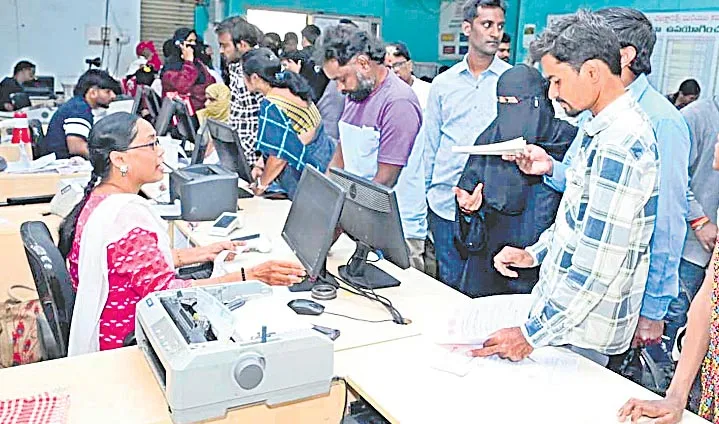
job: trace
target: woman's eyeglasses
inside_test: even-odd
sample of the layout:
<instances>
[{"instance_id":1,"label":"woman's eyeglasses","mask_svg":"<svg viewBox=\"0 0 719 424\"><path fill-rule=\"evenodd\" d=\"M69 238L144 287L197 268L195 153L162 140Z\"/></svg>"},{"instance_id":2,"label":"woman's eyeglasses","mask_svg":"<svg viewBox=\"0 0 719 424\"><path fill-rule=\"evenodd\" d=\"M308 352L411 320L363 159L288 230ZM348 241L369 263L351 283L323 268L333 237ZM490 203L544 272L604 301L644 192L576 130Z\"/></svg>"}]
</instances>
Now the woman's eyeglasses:
<instances>
[{"instance_id":1,"label":"woman's eyeglasses","mask_svg":"<svg viewBox=\"0 0 719 424\"><path fill-rule=\"evenodd\" d=\"M155 139L154 141L146 144L126 148L125 151L133 150L134 149L138 149L142 148L149 147L154 151L156 147L160 145L160 143L159 139Z\"/></svg>"}]
</instances>

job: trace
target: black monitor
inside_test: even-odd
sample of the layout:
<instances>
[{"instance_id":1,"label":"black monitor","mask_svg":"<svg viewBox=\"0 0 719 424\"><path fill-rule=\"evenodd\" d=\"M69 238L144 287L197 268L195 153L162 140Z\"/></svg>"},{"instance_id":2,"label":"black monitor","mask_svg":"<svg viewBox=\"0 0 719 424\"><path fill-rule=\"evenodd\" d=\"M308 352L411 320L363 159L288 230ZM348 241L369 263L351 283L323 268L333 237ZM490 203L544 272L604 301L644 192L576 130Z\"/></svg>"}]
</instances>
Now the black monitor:
<instances>
[{"instance_id":1,"label":"black monitor","mask_svg":"<svg viewBox=\"0 0 719 424\"><path fill-rule=\"evenodd\" d=\"M221 165L229 170L238 174L239 178L249 183L252 182L251 168L244 154L238 134L229 126L223 123L210 119L206 121L207 132L214 145Z\"/></svg>"},{"instance_id":2,"label":"black monitor","mask_svg":"<svg viewBox=\"0 0 719 424\"><path fill-rule=\"evenodd\" d=\"M178 100L174 100L175 104L175 111L174 115L177 120L176 126L178 131L179 138L183 141L183 145L187 142L195 143L197 130L194 121L187 108L184 102Z\"/></svg>"},{"instance_id":3,"label":"black monitor","mask_svg":"<svg viewBox=\"0 0 719 424\"><path fill-rule=\"evenodd\" d=\"M139 87L143 90L143 94L149 115L153 119L153 123L159 114L161 106L162 99L152 88L145 86Z\"/></svg>"},{"instance_id":4,"label":"black monitor","mask_svg":"<svg viewBox=\"0 0 719 424\"><path fill-rule=\"evenodd\" d=\"M367 255L373 251L379 251L383 257L403 269L409 268L410 264L408 250L404 236L396 195L393 190L342 170L334 168L330 170L332 180L341 186L347 194L340 221L340 228L357 243L357 248L347 266L340 267L339 272L343 279L359 287L373 289L398 286L400 282L385 272L367 262Z\"/></svg>"},{"instance_id":5,"label":"black monitor","mask_svg":"<svg viewBox=\"0 0 719 424\"><path fill-rule=\"evenodd\" d=\"M143 90L140 88L138 88L135 95L133 99L133 104L130 112L132 115L136 115L142 117L141 110L142 112L143 106Z\"/></svg>"},{"instance_id":6,"label":"black monitor","mask_svg":"<svg viewBox=\"0 0 719 424\"><path fill-rule=\"evenodd\" d=\"M170 126L172 118L174 115L175 108L175 104L172 100L168 98L164 98L157 118L154 125L156 132L158 136L164 136L168 133Z\"/></svg>"},{"instance_id":7,"label":"black monitor","mask_svg":"<svg viewBox=\"0 0 719 424\"><path fill-rule=\"evenodd\" d=\"M342 188L312 166L306 166L300 179L297 189L297 194L292 204L282 232L282 236L294 253L307 272L307 279L302 283L290 286L290 291L305 291L310 290L315 283L324 283L337 286L336 281L327 273L325 268L327 255L334 239L335 230L339 221L345 198L345 192Z\"/></svg>"},{"instance_id":8,"label":"black monitor","mask_svg":"<svg viewBox=\"0 0 719 424\"><path fill-rule=\"evenodd\" d=\"M37 76L34 80L23 82L23 91L31 97L42 97L55 98L55 79L51 76Z\"/></svg>"},{"instance_id":9,"label":"black monitor","mask_svg":"<svg viewBox=\"0 0 719 424\"><path fill-rule=\"evenodd\" d=\"M208 129L207 123L203 124L198 132L196 140L191 157L191 165L202 164L206 155L207 147L212 141L212 138Z\"/></svg>"}]
</instances>

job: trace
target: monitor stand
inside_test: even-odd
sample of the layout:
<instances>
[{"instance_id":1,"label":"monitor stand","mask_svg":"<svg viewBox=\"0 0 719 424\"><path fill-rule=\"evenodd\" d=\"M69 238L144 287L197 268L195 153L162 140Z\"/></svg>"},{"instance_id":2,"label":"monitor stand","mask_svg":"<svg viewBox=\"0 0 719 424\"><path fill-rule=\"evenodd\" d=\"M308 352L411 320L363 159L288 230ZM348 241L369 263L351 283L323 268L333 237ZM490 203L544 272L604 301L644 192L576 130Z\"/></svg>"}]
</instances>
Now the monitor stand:
<instances>
[{"instance_id":1,"label":"monitor stand","mask_svg":"<svg viewBox=\"0 0 719 424\"><path fill-rule=\"evenodd\" d=\"M334 277L329 274L326 270L325 264L323 266L319 276L315 280L309 277L305 277L301 283L297 283L290 286L288 288L290 292L298 292L311 291L314 286L320 284L326 284L331 285L337 288L339 287L339 285Z\"/></svg>"},{"instance_id":2,"label":"monitor stand","mask_svg":"<svg viewBox=\"0 0 719 424\"><path fill-rule=\"evenodd\" d=\"M367 262L367 258L372 249L369 245L358 241L356 250L347 265L339 267L339 274L342 279L356 286L367 289L379 289L399 286L400 282L386 272Z\"/></svg>"}]
</instances>

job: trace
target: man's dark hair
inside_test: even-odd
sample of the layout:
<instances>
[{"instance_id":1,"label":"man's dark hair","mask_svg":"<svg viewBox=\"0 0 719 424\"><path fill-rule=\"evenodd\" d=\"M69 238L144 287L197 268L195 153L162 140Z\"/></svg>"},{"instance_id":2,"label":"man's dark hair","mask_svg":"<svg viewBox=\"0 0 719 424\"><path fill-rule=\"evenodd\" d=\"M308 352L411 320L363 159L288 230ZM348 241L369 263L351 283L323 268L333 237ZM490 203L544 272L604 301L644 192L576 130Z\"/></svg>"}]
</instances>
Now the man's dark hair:
<instances>
[{"instance_id":1,"label":"man's dark hair","mask_svg":"<svg viewBox=\"0 0 719 424\"><path fill-rule=\"evenodd\" d=\"M408 61L412 60L411 59L410 53L405 43L401 42L397 42L389 45L389 46L394 47L395 52L394 50L393 56L397 57L401 57Z\"/></svg>"},{"instance_id":2,"label":"man's dark hair","mask_svg":"<svg viewBox=\"0 0 719 424\"><path fill-rule=\"evenodd\" d=\"M617 76L621 74L620 52L621 47L617 36L608 25L604 19L587 11L581 10L576 13L559 19L548 26L530 46L530 53L533 61L540 61L543 56L551 55L560 62L569 64L577 73L585 62L595 59L606 63L613 74Z\"/></svg>"},{"instance_id":3,"label":"man's dark hair","mask_svg":"<svg viewBox=\"0 0 719 424\"><path fill-rule=\"evenodd\" d=\"M701 91L700 87L698 83L695 79L687 79L681 83L678 91L684 95L700 95Z\"/></svg>"},{"instance_id":4,"label":"man's dark hair","mask_svg":"<svg viewBox=\"0 0 719 424\"><path fill-rule=\"evenodd\" d=\"M289 41L292 41L296 43L299 41L298 38L297 34L294 32L286 32L284 36L283 42L286 43Z\"/></svg>"},{"instance_id":5,"label":"man's dark hair","mask_svg":"<svg viewBox=\"0 0 719 424\"><path fill-rule=\"evenodd\" d=\"M317 40L321 34L321 29L315 25L307 25L301 32L302 36L310 43L314 45Z\"/></svg>"},{"instance_id":6,"label":"man's dark hair","mask_svg":"<svg viewBox=\"0 0 719 424\"><path fill-rule=\"evenodd\" d=\"M288 60L297 63L304 62L309 59L306 54L301 51L297 50L286 52L282 52L282 55L280 57L281 60Z\"/></svg>"},{"instance_id":7,"label":"man's dark hair","mask_svg":"<svg viewBox=\"0 0 719 424\"><path fill-rule=\"evenodd\" d=\"M651 65L651 57L656 41L656 36L653 26L646 16L641 11L631 8L613 7L598 10L595 13L606 20L607 24L611 27L617 36L622 48L632 46L636 51L636 59L630 64L629 69L637 76L644 74L648 75L652 72Z\"/></svg>"},{"instance_id":8,"label":"man's dark hair","mask_svg":"<svg viewBox=\"0 0 719 424\"><path fill-rule=\"evenodd\" d=\"M230 34L235 44L239 44L243 40L252 47L258 46L263 37L262 31L254 25L248 22L242 16L234 16L225 19L217 25L215 32L219 35L226 33Z\"/></svg>"},{"instance_id":9,"label":"man's dark hair","mask_svg":"<svg viewBox=\"0 0 719 424\"><path fill-rule=\"evenodd\" d=\"M503 43L507 43L507 44L511 43L511 38L509 34L505 32L503 34L500 42Z\"/></svg>"},{"instance_id":10,"label":"man's dark hair","mask_svg":"<svg viewBox=\"0 0 719 424\"><path fill-rule=\"evenodd\" d=\"M463 7L463 11L464 21L472 23L478 15L477 10L479 7L494 8L499 8L505 13L507 9L506 4L503 0L468 0Z\"/></svg>"},{"instance_id":11,"label":"man's dark hair","mask_svg":"<svg viewBox=\"0 0 719 424\"><path fill-rule=\"evenodd\" d=\"M16 75L21 72L28 69L36 69L36 66L32 63L28 61L24 60L20 61L14 66L13 75Z\"/></svg>"},{"instance_id":12,"label":"man's dark hair","mask_svg":"<svg viewBox=\"0 0 719 424\"><path fill-rule=\"evenodd\" d=\"M317 47L315 62L319 64L332 60L337 60L340 66L344 66L355 57L361 54L366 54L373 62L382 63L386 52L383 43L365 31L349 25L341 24L327 29L321 39L320 43Z\"/></svg>"},{"instance_id":13,"label":"man's dark hair","mask_svg":"<svg viewBox=\"0 0 719 424\"><path fill-rule=\"evenodd\" d=\"M84 97L91 88L95 87L101 89L109 89L116 92L120 86L120 85L117 81L113 79L107 71L99 69L90 69L83 74L79 79L73 93L76 96L80 96Z\"/></svg>"}]
</instances>

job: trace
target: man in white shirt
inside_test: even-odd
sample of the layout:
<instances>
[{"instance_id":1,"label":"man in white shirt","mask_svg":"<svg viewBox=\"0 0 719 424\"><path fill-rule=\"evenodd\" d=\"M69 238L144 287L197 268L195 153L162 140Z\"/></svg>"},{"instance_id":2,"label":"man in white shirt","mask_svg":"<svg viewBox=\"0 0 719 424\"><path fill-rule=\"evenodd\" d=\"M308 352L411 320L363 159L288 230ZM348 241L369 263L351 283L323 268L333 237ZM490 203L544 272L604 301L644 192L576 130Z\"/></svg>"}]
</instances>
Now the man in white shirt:
<instances>
[{"instance_id":1,"label":"man in white shirt","mask_svg":"<svg viewBox=\"0 0 719 424\"><path fill-rule=\"evenodd\" d=\"M423 112L426 108L427 101L429 94L431 84L413 76L413 64L407 46L403 43L399 42L397 43L386 45L386 53L384 63L390 69L402 80L410 86L418 98Z\"/></svg>"}]
</instances>

